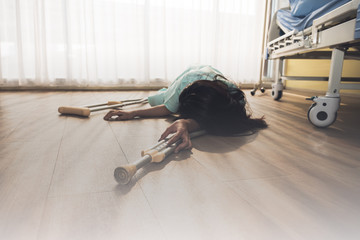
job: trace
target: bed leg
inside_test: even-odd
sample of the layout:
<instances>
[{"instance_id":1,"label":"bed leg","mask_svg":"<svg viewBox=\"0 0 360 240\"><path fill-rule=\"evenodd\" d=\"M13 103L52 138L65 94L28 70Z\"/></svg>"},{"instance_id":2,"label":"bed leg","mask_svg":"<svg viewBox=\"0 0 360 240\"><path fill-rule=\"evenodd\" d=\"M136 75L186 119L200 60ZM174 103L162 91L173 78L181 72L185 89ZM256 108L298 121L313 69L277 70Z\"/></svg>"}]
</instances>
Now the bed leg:
<instances>
[{"instance_id":1,"label":"bed leg","mask_svg":"<svg viewBox=\"0 0 360 240\"><path fill-rule=\"evenodd\" d=\"M336 119L337 115L337 111L340 105L340 91L343 62L345 53L345 49L334 48L332 51L332 55L331 62L329 79L328 88L326 95L321 97L312 97L311 100L315 102L311 106L308 111L308 118L310 122L314 125L318 127L327 127L334 123Z\"/></svg>"},{"instance_id":2,"label":"bed leg","mask_svg":"<svg viewBox=\"0 0 360 240\"><path fill-rule=\"evenodd\" d=\"M341 80L345 51L344 49L334 48L332 51L331 63L330 70L329 81L328 86L328 90L326 94L327 97L340 97L340 93L339 95L340 90Z\"/></svg>"},{"instance_id":3,"label":"bed leg","mask_svg":"<svg viewBox=\"0 0 360 240\"><path fill-rule=\"evenodd\" d=\"M274 73L275 83L272 84L272 96L274 100L280 100L282 96L283 90L283 85L282 81L281 76L283 61L282 59L276 59L274 63Z\"/></svg>"}]
</instances>

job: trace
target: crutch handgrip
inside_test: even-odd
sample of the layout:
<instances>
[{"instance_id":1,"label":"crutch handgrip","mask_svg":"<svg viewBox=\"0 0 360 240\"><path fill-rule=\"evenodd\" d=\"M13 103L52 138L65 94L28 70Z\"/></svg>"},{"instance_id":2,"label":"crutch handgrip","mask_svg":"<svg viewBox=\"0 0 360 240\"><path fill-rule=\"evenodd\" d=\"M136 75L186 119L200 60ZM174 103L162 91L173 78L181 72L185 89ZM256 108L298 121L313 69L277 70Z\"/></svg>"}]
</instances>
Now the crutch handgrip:
<instances>
[{"instance_id":1,"label":"crutch handgrip","mask_svg":"<svg viewBox=\"0 0 360 240\"><path fill-rule=\"evenodd\" d=\"M90 114L90 109L88 108L78 107L62 106L58 108L58 112L62 114L69 114L83 116L88 117Z\"/></svg>"},{"instance_id":2,"label":"crutch handgrip","mask_svg":"<svg viewBox=\"0 0 360 240\"><path fill-rule=\"evenodd\" d=\"M107 105L111 105L120 104L124 103L121 101L108 101Z\"/></svg>"},{"instance_id":3,"label":"crutch handgrip","mask_svg":"<svg viewBox=\"0 0 360 240\"><path fill-rule=\"evenodd\" d=\"M165 139L158 142L158 143L149 148L145 150L143 150L141 151L141 155L142 157L148 153L150 151L154 149L157 149L159 151L164 148L165 148L167 144Z\"/></svg>"},{"instance_id":4,"label":"crutch handgrip","mask_svg":"<svg viewBox=\"0 0 360 240\"><path fill-rule=\"evenodd\" d=\"M165 154L164 153L160 151L160 152L155 149L150 149L152 150L148 150L144 155L148 155L151 156L151 162L155 162L158 163L164 160L165 156Z\"/></svg>"}]
</instances>

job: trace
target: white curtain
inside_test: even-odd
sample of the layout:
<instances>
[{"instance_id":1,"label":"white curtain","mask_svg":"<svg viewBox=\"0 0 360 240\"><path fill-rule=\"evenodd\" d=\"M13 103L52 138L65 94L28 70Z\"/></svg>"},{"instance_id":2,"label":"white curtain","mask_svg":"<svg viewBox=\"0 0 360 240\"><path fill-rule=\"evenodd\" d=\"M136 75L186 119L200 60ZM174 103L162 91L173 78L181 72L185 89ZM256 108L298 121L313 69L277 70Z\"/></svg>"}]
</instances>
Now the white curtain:
<instances>
[{"instance_id":1,"label":"white curtain","mask_svg":"<svg viewBox=\"0 0 360 240\"><path fill-rule=\"evenodd\" d=\"M260 73L261 47L263 32L265 1L260 0L88 0L0 0L0 86L122 86L145 85L164 85L173 80L191 64L209 64L222 71L224 75L237 82L248 83L258 81Z\"/></svg>"}]
</instances>

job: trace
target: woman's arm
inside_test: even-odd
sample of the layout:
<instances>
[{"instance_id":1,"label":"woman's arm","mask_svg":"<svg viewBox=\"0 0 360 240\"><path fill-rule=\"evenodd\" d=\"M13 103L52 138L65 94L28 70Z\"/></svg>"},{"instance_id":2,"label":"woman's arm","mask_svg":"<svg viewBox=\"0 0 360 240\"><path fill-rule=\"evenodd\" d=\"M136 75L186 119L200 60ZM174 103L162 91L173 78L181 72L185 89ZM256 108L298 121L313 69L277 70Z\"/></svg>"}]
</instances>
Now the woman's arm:
<instances>
[{"instance_id":1,"label":"woman's arm","mask_svg":"<svg viewBox=\"0 0 360 240\"><path fill-rule=\"evenodd\" d=\"M112 110L107 113L104 117L104 120L128 120L132 119L136 117L157 117L166 116L172 113L173 112L169 111L164 104L144 109L132 110L133 111L126 110L128 111L120 110ZM114 119L113 116L118 116Z\"/></svg>"},{"instance_id":2,"label":"woman's arm","mask_svg":"<svg viewBox=\"0 0 360 240\"><path fill-rule=\"evenodd\" d=\"M164 139L170 134L174 133L174 134L170 139L168 142L168 146L174 143L180 139L182 140L182 143L178 145L176 149L175 148L175 153L176 153L183 149L189 149L193 146L192 145L190 138L189 133L197 130L201 128L200 127L199 125L195 120L191 119L179 119L167 128L161 136L159 140L160 141Z\"/></svg>"}]
</instances>

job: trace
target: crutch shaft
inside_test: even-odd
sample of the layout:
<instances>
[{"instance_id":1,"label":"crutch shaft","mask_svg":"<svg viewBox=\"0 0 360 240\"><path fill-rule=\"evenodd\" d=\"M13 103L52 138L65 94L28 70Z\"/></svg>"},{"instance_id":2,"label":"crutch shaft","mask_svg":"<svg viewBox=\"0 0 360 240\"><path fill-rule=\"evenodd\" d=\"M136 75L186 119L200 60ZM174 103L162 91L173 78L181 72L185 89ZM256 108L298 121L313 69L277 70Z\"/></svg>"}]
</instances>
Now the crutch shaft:
<instances>
[{"instance_id":1,"label":"crutch shaft","mask_svg":"<svg viewBox=\"0 0 360 240\"><path fill-rule=\"evenodd\" d=\"M136 102L141 100L143 99L131 99L129 100L113 101L109 101L105 103L102 103L89 105L83 106L86 108L90 108L102 106L107 105L112 105L125 103L132 102Z\"/></svg>"},{"instance_id":2,"label":"crutch shaft","mask_svg":"<svg viewBox=\"0 0 360 240\"><path fill-rule=\"evenodd\" d=\"M64 114L70 114L88 117L90 114L90 112L93 112L102 110L115 108L122 107L135 104L147 103L147 99L141 99L137 101L129 100L124 100L126 101L125 103L121 103L110 105L102 103L103 104L97 104L97 106L98 107L91 107L93 108L87 107L76 107L66 106L62 106L58 108L58 112ZM96 106L96 105L90 105L92 106Z\"/></svg>"},{"instance_id":3,"label":"crutch shaft","mask_svg":"<svg viewBox=\"0 0 360 240\"><path fill-rule=\"evenodd\" d=\"M84 106L86 108L90 108L102 106L109 105L120 104L123 102L121 101L110 101L106 102L97 104L88 105Z\"/></svg>"},{"instance_id":4,"label":"crutch shaft","mask_svg":"<svg viewBox=\"0 0 360 240\"><path fill-rule=\"evenodd\" d=\"M142 103L146 103L147 101L147 99L143 99L141 100L132 102L124 103L115 104L111 105L101 106L93 108L90 109L91 112L100 111L102 110L115 108L122 107L130 105Z\"/></svg>"},{"instance_id":5,"label":"crutch shaft","mask_svg":"<svg viewBox=\"0 0 360 240\"><path fill-rule=\"evenodd\" d=\"M152 159L150 155L144 155L141 159L134 163L134 164L138 170L139 169L142 168L142 167L151 162Z\"/></svg>"}]
</instances>

